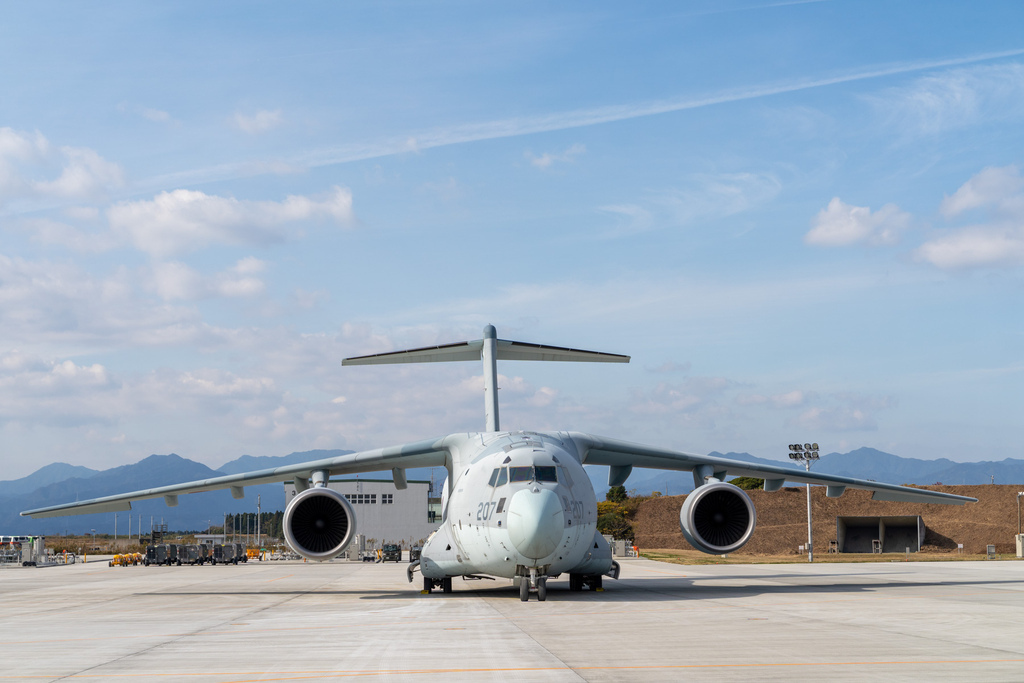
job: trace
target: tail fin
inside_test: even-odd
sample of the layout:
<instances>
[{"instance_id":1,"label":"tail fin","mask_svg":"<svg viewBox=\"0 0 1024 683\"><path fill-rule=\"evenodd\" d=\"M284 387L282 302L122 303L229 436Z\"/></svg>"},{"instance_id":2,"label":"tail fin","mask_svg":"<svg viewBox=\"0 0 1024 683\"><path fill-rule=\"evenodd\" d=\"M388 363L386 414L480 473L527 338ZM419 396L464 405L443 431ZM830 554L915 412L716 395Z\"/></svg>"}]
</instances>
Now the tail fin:
<instances>
[{"instance_id":1,"label":"tail fin","mask_svg":"<svg viewBox=\"0 0 1024 683\"><path fill-rule=\"evenodd\" d=\"M385 364L482 360L485 384L485 404L486 432L499 432L499 421L497 391L497 360L556 361L579 362L604 362L629 363L630 356L497 339L496 330L493 325L487 325L483 331L483 339L430 347L348 358L342 361L342 366Z\"/></svg>"}]
</instances>

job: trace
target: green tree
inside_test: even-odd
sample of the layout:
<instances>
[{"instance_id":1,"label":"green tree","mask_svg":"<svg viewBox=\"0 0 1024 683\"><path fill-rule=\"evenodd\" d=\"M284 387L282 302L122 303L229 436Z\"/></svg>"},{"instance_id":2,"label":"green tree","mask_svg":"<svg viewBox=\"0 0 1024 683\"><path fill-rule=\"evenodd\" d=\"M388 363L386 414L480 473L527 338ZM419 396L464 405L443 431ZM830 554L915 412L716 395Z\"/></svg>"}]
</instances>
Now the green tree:
<instances>
[{"instance_id":1,"label":"green tree","mask_svg":"<svg viewBox=\"0 0 1024 683\"><path fill-rule=\"evenodd\" d=\"M606 500L611 502L622 503L626 501L628 497L628 495L623 485L611 487L606 494Z\"/></svg>"},{"instance_id":2,"label":"green tree","mask_svg":"<svg viewBox=\"0 0 1024 683\"><path fill-rule=\"evenodd\" d=\"M737 477L728 482L744 490L758 490L763 489L764 483L764 479L749 477Z\"/></svg>"},{"instance_id":3,"label":"green tree","mask_svg":"<svg viewBox=\"0 0 1024 683\"><path fill-rule=\"evenodd\" d=\"M610 535L617 540L625 539L632 544L634 539L634 531L632 526L620 513L609 513L599 517L597 521L597 528L600 533Z\"/></svg>"}]
</instances>

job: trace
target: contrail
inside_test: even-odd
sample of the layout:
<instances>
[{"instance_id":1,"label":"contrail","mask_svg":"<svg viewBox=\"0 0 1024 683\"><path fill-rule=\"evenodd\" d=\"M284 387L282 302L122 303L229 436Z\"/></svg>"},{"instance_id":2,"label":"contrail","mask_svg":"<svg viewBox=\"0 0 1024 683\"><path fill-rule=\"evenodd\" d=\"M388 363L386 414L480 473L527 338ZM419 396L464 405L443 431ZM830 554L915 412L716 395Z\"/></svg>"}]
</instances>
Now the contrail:
<instances>
[{"instance_id":1,"label":"contrail","mask_svg":"<svg viewBox=\"0 0 1024 683\"><path fill-rule=\"evenodd\" d=\"M306 168L348 163L444 146L578 128L734 102L743 101L840 84L926 70L974 63L1022 55L1024 48L955 58L888 65L817 79L806 79L723 91L699 97L691 97L573 110L548 114L457 125L414 133L369 144L349 144L309 151L284 160L283 165ZM154 177L139 185L162 187L183 182L201 182L259 175L269 172L267 164L252 162L237 162Z\"/></svg>"}]
</instances>

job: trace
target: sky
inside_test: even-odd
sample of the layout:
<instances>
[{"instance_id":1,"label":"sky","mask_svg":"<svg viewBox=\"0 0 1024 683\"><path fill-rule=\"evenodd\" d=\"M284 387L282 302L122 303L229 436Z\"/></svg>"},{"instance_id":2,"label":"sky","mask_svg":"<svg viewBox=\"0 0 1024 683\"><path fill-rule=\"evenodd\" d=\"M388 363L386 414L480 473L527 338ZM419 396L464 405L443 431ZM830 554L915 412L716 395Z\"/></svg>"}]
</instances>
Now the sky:
<instances>
[{"instance_id":1,"label":"sky","mask_svg":"<svg viewBox=\"0 0 1024 683\"><path fill-rule=\"evenodd\" d=\"M241 455L278 455L317 448L366 449L483 428L482 369L473 363L341 368L344 357L480 338L485 324L495 324L500 338L628 354L629 365L507 362L499 365L502 428L582 431L698 453L740 451L784 460L788 443L814 441L827 453L869 446L906 457L968 461L1024 457L1019 427L1024 399L1024 6L1016 2L653 2L481 3L432 2L5 3L0 38L0 479L18 478L56 461L102 469L172 452L216 467Z\"/></svg>"}]
</instances>

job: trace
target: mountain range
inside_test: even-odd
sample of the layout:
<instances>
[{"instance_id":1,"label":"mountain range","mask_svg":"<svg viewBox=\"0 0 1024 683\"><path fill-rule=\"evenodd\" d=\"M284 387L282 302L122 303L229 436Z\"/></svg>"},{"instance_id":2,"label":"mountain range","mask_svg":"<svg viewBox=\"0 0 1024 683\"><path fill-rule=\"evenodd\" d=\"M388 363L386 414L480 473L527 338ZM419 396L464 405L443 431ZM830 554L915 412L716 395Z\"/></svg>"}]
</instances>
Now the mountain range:
<instances>
[{"instance_id":1,"label":"mountain range","mask_svg":"<svg viewBox=\"0 0 1024 683\"><path fill-rule=\"evenodd\" d=\"M74 500L83 500L118 493L344 455L352 451L336 450L314 450L279 456L242 456L215 469L175 454L152 455L136 463L100 471L64 463L52 463L21 479L0 482L0 534L14 534L113 533L116 517L111 513L34 520L18 516L21 511ZM812 467L814 471L903 484L1007 484L1024 482L1024 459L962 463L946 459L928 460L905 458L870 448L861 448L850 452L825 454ZM255 512L259 495L263 512L284 509L284 488L280 483L246 487L244 499L234 500L227 490L182 496L178 507L168 508L161 499L133 502L131 534L138 534L140 519L143 533L148 533L151 524L165 523L171 530L201 530L220 525L226 513ZM636 469L626 484L627 490L643 495L656 491L669 495L679 495L693 490L691 473ZM444 468L409 469L407 479L424 481L434 479L438 490L446 475ZM607 488L607 467L587 467L598 499L603 499ZM781 465L789 462L756 457L747 453L715 453L711 455L757 463ZM117 534L128 534L128 513L117 514ZM363 477L371 479L390 479L390 471Z\"/></svg>"}]
</instances>

